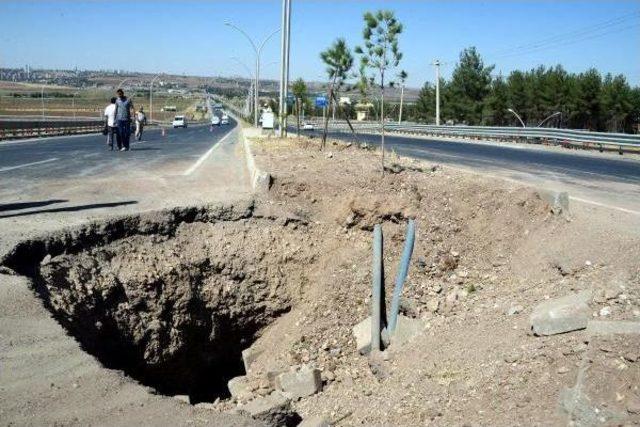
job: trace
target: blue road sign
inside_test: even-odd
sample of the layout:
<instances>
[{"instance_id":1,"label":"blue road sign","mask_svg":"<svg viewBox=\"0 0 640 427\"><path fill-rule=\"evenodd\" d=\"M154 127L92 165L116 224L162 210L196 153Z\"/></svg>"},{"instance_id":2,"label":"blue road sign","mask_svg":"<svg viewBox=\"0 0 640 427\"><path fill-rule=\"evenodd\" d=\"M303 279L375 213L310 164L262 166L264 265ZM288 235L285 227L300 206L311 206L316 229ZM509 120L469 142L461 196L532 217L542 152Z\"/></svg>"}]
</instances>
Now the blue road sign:
<instances>
[{"instance_id":1,"label":"blue road sign","mask_svg":"<svg viewBox=\"0 0 640 427\"><path fill-rule=\"evenodd\" d=\"M327 105L327 98L324 96L317 96L315 99L315 106L318 107L326 107Z\"/></svg>"}]
</instances>

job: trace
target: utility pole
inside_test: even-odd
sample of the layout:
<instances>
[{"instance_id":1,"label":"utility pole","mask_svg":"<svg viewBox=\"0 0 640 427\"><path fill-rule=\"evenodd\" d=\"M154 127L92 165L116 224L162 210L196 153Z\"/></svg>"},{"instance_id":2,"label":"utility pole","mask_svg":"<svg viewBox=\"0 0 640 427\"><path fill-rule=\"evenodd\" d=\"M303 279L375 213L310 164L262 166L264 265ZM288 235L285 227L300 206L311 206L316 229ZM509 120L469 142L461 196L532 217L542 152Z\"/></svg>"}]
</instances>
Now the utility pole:
<instances>
[{"instance_id":1,"label":"utility pole","mask_svg":"<svg viewBox=\"0 0 640 427\"><path fill-rule=\"evenodd\" d=\"M282 17L281 50L281 64L280 83L279 106L279 135L282 137L286 135L287 117L287 99L288 91L289 69L290 33L291 0L283 0L282 7Z\"/></svg>"},{"instance_id":2,"label":"utility pole","mask_svg":"<svg viewBox=\"0 0 640 427\"><path fill-rule=\"evenodd\" d=\"M440 125L440 92L439 88L440 72L440 66L441 64L439 60L435 60L433 64L431 64L435 66L436 85L436 125Z\"/></svg>"},{"instance_id":3,"label":"utility pole","mask_svg":"<svg viewBox=\"0 0 640 427\"><path fill-rule=\"evenodd\" d=\"M400 100L399 115L398 122L400 125L402 121L403 103L404 84L404 82L401 87L401 95Z\"/></svg>"}]
</instances>

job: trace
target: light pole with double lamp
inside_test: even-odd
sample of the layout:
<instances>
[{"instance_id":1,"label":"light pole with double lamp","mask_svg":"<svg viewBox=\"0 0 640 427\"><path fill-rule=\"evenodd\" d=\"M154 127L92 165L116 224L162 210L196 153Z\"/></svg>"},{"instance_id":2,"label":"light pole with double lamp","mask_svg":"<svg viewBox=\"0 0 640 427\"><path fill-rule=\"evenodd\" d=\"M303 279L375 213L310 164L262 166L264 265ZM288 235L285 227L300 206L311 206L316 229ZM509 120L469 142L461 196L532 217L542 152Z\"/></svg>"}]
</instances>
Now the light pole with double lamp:
<instances>
[{"instance_id":1,"label":"light pole with double lamp","mask_svg":"<svg viewBox=\"0 0 640 427\"><path fill-rule=\"evenodd\" d=\"M255 60L256 66L255 79L254 116L254 126L258 128L259 102L259 85L260 63L260 56L263 48L267 41L280 31L280 28L274 31L270 34L258 45L254 42L252 38L243 30L232 23L227 21L225 25L230 27L236 30L242 34L250 43L254 51L256 56Z\"/></svg>"}]
</instances>

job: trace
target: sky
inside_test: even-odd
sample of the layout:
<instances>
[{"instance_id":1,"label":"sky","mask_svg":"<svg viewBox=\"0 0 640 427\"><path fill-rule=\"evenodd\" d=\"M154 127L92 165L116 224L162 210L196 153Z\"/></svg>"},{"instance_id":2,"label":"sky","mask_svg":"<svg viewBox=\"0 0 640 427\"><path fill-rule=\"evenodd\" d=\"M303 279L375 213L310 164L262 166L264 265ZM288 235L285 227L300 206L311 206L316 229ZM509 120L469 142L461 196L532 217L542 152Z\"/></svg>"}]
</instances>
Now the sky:
<instances>
[{"instance_id":1,"label":"sky","mask_svg":"<svg viewBox=\"0 0 640 427\"><path fill-rule=\"evenodd\" d=\"M404 56L400 68L408 72L407 86L416 87L435 80L432 62L436 58L445 63L441 70L443 77L449 77L461 50L475 45L487 64L495 64L494 74L508 75L512 70L560 64L570 71L579 73L593 66L602 73L624 74L632 85L640 85L640 0L434 1L350 1L292 0L290 77L318 81L327 80L318 54L339 37L344 37L352 48L362 42L363 12L381 9L393 10L404 27L399 44ZM236 57L253 71L255 55L248 41L224 22L230 22L243 29L258 43L280 26L281 0L245 1L108 1L0 1L0 67L22 67L28 64L33 68L118 69L157 73L161 72L207 76L247 76L247 71L232 58ZM262 53L261 78L278 78L280 36L276 35L267 42Z\"/></svg>"}]
</instances>

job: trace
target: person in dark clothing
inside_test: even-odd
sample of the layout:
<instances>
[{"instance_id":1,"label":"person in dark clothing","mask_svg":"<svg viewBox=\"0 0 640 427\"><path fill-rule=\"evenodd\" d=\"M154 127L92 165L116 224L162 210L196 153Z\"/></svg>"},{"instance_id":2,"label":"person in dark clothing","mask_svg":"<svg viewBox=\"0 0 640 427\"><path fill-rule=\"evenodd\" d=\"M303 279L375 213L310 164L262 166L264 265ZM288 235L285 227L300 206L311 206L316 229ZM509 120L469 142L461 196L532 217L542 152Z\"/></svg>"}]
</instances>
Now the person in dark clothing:
<instances>
[{"instance_id":1,"label":"person in dark clothing","mask_svg":"<svg viewBox=\"0 0 640 427\"><path fill-rule=\"evenodd\" d=\"M132 101L125 96L123 89L118 89L117 92L118 98L116 101L116 121L118 130L119 146L121 146L120 151L129 151L129 146L131 131L131 119L134 108Z\"/></svg>"}]
</instances>

